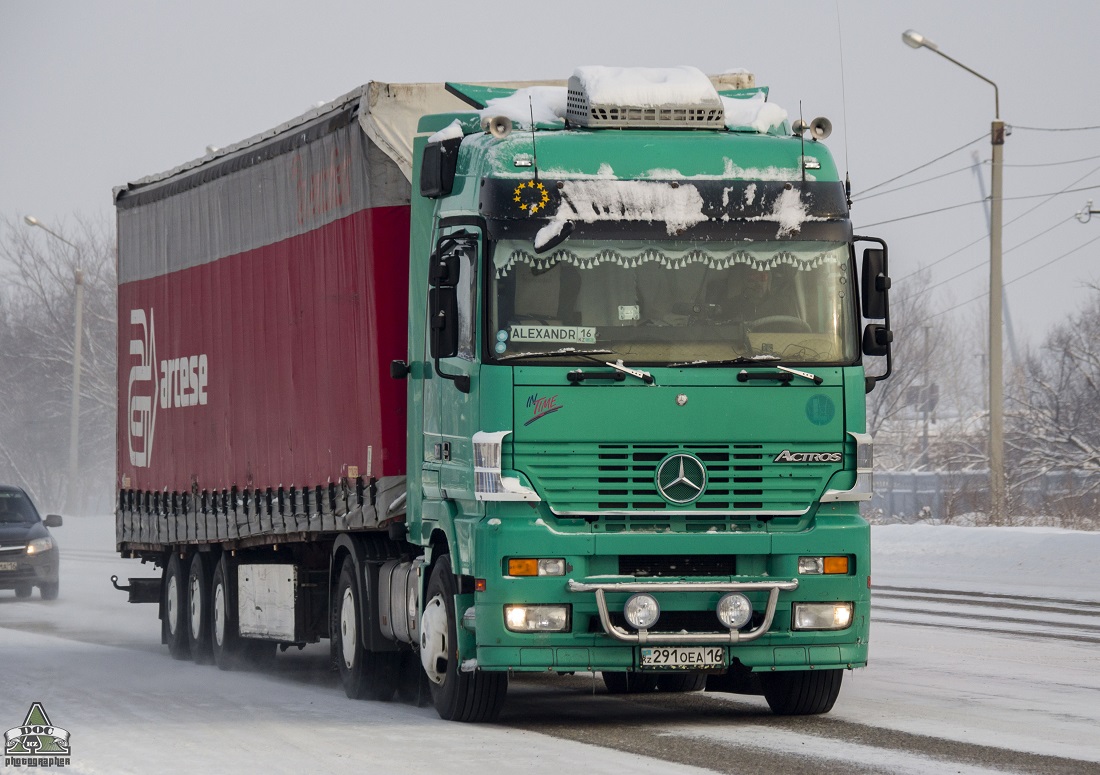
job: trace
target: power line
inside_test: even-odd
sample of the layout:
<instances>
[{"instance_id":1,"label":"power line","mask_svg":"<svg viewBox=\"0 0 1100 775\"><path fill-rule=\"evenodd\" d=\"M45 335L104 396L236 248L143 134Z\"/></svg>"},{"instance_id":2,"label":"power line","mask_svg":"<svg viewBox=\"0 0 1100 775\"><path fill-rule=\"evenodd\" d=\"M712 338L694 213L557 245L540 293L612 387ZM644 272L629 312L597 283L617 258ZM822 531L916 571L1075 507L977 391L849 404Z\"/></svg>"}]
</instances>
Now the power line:
<instances>
[{"instance_id":1,"label":"power line","mask_svg":"<svg viewBox=\"0 0 1100 775\"><path fill-rule=\"evenodd\" d=\"M1039 203L1007 222L1005 226L1015 223L1041 207L1062 193L1068 193L1068 188L1084 180L1099 171L1100 167L1097 167L1068 184L1062 191L1050 195L1046 201ZM898 282L903 281L919 272L934 266L986 239L988 233L964 246L908 275L899 278Z\"/></svg>"},{"instance_id":2,"label":"power line","mask_svg":"<svg viewBox=\"0 0 1100 775\"><path fill-rule=\"evenodd\" d=\"M856 195L858 197L867 193L927 167L982 140L986 138L988 134L984 133L977 138L968 142L963 145L928 162L887 180L863 190Z\"/></svg>"},{"instance_id":3,"label":"power line","mask_svg":"<svg viewBox=\"0 0 1100 775\"><path fill-rule=\"evenodd\" d=\"M1067 257L1100 240L1099 235L1077 247L1017 277L1010 281L1004 283L1005 287L1025 278ZM951 312L975 301L982 299L987 298L988 294L982 293L978 295L944 310L928 316L914 325L919 326L941 315Z\"/></svg>"},{"instance_id":4,"label":"power line","mask_svg":"<svg viewBox=\"0 0 1100 775\"><path fill-rule=\"evenodd\" d=\"M962 168L926 179L892 189L865 196L853 195L853 201L864 201L868 199L892 193L933 181L956 174L971 170L973 165L969 165L966 167Z\"/></svg>"},{"instance_id":5,"label":"power line","mask_svg":"<svg viewBox=\"0 0 1100 775\"><path fill-rule=\"evenodd\" d=\"M862 225L860 228L864 229L939 213L973 205L984 203L989 198L958 204L888 220ZM1057 192L1009 197L1002 197L1002 201L1016 201L1047 197L1052 197L1067 193L1073 193L1100 189L1099 185L1071 189L1067 188Z\"/></svg>"},{"instance_id":6,"label":"power line","mask_svg":"<svg viewBox=\"0 0 1100 775\"><path fill-rule=\"evenodd\" d=\"M964 172L973 170L974 164L919 181L865 196L853 195L853 201L861 201L900 191ZM1062 166L1100 159L1100 154L1071 160L1030 164L1003 164L1004 167L1019 168L1041 168ZM984 159L977 163L985 166L989 164L989 159Z\"/></svg>"},{"instance_id":7,"label":"power line","mask_svg":"<svg viewBox=\"0 0 1100 775\"><path fill-rule=\"evenodd\" d=\"M1021 126L1013 124L1011 127L1014 130L1053 132L1062 132L1081 131L1096 130L1100 129L1100 125L1077 127L1051 128L1041 127L1031 127Z\"/></svg>"}]
</instances>

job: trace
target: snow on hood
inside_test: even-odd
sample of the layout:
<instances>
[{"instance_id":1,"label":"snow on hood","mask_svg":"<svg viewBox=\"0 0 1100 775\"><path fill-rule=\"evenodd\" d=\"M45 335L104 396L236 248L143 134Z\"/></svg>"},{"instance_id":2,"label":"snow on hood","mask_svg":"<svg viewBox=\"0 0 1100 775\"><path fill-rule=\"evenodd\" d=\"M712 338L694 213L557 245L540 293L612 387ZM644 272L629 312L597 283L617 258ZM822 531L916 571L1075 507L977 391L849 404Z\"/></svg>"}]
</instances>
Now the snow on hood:
<instances>
[{"instance_id":1,"label":"snow on hood","mask_svg":"<svg viewBox=\"0 0 1100 775\"><path fill-rule=\"evenodd\" d=\"M500 116L505 116L519 129L530 129L532 125L532 113L535 125L549 125L563 127L566 113L566 88L561 86L535 86L519 89L511 96L488 100L485 108L477 112L482 119Z\"/></svg>"}]
</instances>

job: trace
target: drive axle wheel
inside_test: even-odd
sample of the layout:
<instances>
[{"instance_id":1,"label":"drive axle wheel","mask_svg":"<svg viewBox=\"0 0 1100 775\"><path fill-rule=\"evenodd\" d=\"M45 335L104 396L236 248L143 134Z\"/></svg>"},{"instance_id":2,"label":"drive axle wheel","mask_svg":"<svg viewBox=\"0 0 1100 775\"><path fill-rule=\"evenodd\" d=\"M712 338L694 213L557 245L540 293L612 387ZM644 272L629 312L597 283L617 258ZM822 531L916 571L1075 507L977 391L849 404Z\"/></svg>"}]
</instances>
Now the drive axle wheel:
<instances>
[{"instance_id":1,"label":"drive axle wheel","mask_svg":"<svg viewBox=\"0 0 1100 775\"><path fill-rule=\"evenodd\" d=\"M187 576L178 553L173 551L165 567L163 590L163 635L173 659L183 660L190 658L190 649L187 628Z\"/></svg>"},{"instance_id":2,"label":"drive axle wheel","mask_svg":"<svg viewBox=\"0 0 1100 775\"><path fill-rule=\"evenodd\" d=\"M459 666L457 627L455 611L456 581L451 569L450 555L441 555L436 561L430 577L421 627L421 661L429 680L432 699L439 715L442 719L466 722L482 722L495 720L502 709L507 692L508 678L505 672L462 671Z\"/></svg>"},{"instance_id":3,"label":"drive axle wheel","mask_svg":"<svg viewBox=\"0 0 1100 775\"><path fill-rule=\"evenodd\" d=\"M333 635L335 656L345 693L349 698L388 701L393 697L399 679L401 651L376 652L368 650L364 641L363 624L361 620L361 594L355 560L350 556L345 559L340 573L333 604Z\"/></svg>"}]
</instances>

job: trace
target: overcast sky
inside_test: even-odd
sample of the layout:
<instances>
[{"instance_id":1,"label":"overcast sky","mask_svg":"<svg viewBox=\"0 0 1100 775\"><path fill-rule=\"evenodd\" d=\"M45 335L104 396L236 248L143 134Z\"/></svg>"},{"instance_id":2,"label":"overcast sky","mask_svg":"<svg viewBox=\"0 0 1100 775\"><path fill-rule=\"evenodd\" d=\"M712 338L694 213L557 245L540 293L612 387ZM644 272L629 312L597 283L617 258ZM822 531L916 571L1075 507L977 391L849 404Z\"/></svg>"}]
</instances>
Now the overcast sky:
<instances>
[{"instance_id":1,"label":"overcast sky","mask_svg":"<svg viewBox=\"0 0 1100 775\"><path fill-rule=\"evenodd\" d=\"M875 0L786 0L779 2L616 0L494 3L289 1L245 2L198 0L167 2L0 0L0 217L19 220L28 213L62 230L80 218L113 219L111 188L201 156L207 145L223 146L263 131L369 80L418 81L567 78L577 65L669 66L689 63L711 74L738 67L751 70L788 113L830 117L836 128L828 143L842 168L850 169L854 192L880 193L943 175L929 182L854 203L856 231L888 240L896 284L923 266L931 266L930 313L958 307L980 353L988 276L986 207L977 203L989 186L989 129L994 111L993 88L934 53L904 46L900 33L912 27L939 44L941 50L999 83L1001 118L1016 127L1005 145L1005 277L1016 336L1033 344L1085 299L1084 284L1100 282L1100 215L1083 225L1072 216L1092 197L1100 204L1100 188L1046 198L1036 196L1100 185L1100 129L1054 132L1049 129L1100 127L1095 35L1100 28L1100 3L1095 0L1010 0L890 2ZM878 185L961 147L946 159L887 185ZM965 206L915 218L909 216L955 205ZM983 179L969 169L976 151Z\"/></svg>"}]
</instances>

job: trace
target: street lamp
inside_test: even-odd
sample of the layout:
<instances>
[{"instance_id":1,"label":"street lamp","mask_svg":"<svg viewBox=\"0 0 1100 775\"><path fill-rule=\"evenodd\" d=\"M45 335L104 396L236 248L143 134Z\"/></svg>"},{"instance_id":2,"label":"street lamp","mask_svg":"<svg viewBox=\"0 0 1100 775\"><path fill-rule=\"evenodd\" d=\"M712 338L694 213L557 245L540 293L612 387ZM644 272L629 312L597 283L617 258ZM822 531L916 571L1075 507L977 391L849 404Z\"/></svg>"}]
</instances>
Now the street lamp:
<instances>
[{"instance_id":1,"label":"street lamp","mask_svg":"<svg viewBox=\"0 0 1100 775\"><path fill-rule=\"evenodd\" d=\"M79 266L74 269L75 303L74 346L68 472L68 507L71 513L80 513L77 490L80 404L80 386L82 343L83 273ZM33 216L27 215L24 220L28 226L40 228L50 235L74 249L79 264L79 248L74 244L49 228Z\"/></svg>"},{"instance_id":2,"label":"street lamp","mask_svg":"<svg viewBox=\"0 0 1100 775\"><path fill-rule=\"evenodd\" d=\"M989 330L989 405L990 409L989 440L991 505L990 518L993 524L1003 524L1006 510L1006 491L1004 469L1004 451L1002 309L1003 277L1002 273L1003 189L1002 175L1005 126L999 116L999 91L995 82L940 51L937 45L914 30L908 30L902 34L903 42L913 48L926 48L993 86L995 98L995 119L991 125L992 163L991 170L990 247Z\"/></svg>"}]
</instances>

